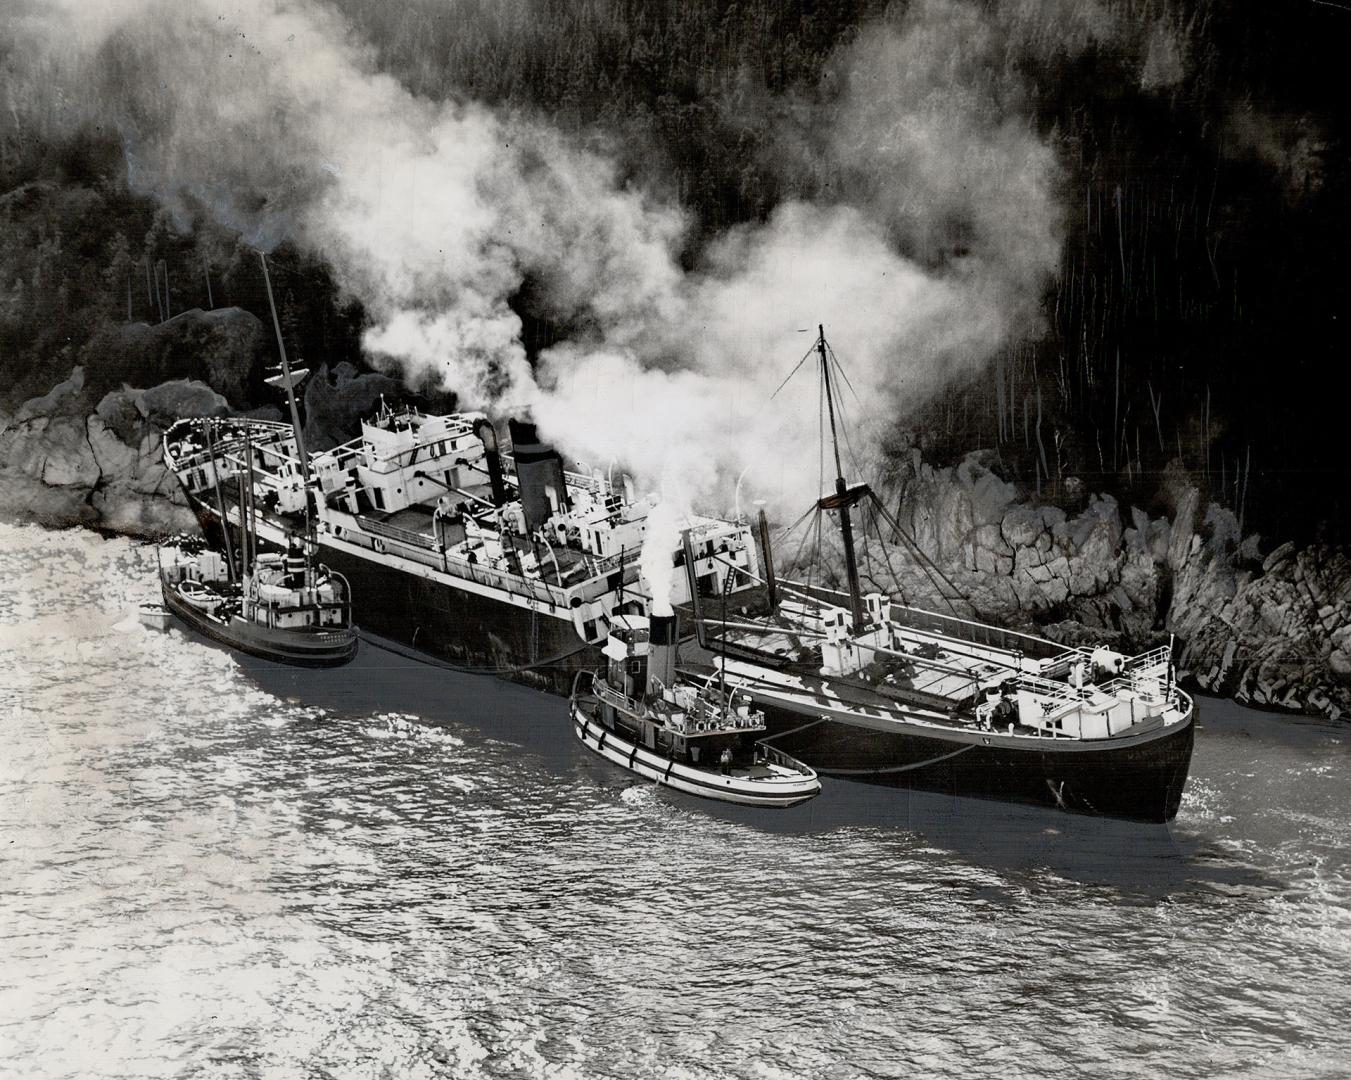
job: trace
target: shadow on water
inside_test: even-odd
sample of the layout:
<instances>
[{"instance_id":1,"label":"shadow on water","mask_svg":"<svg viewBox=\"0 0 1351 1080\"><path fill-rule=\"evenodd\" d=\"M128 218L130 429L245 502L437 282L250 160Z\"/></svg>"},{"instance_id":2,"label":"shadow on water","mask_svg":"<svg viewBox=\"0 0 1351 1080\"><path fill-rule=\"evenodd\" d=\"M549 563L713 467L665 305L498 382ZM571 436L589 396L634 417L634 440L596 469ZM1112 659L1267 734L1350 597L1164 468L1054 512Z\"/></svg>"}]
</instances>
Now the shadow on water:
<instances>
[{"instance_id":1,"label":"shadow on water","mask_svg":"<svg viewBox=\"0 0 1351 1080\"><path fill-rule=\"evenodd\" d=\"M1283 884L1255 867L1238 862L1213 839L1186 826L1186 812L1172 825L1147 824L1057 813L1048 809L824 778L820 797L790 810L767 811L704 800L663 789L660 797L683 811L773 835L808 837L850 830L871 834L883 859L900 843L908 855L924 849L1016 876L1048 873L1082 884L1110 888L1146 903L1196 891L1262 895L1283 890ZM573 740L564 699L485 675L470 674L411 659L365 636L356 660L338 669L307 670L239 656L240 665L263 690L278 697L343 716L399 713L445 729L469 741L494 742L518 748L548 770L617 793L634 785L632 777L584 752Z\"/></svg>"}]
</instances>

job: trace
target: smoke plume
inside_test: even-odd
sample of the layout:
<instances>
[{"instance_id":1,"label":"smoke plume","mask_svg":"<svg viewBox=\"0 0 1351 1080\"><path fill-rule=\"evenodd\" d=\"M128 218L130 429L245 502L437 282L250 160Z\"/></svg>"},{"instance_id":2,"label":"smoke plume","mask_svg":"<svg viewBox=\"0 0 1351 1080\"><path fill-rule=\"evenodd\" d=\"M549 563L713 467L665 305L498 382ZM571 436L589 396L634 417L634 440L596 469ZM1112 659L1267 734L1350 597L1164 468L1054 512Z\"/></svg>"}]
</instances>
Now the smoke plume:
<instances>
[{"instance_id":1,"label":"smoke plume","mask_svg":"<svg viewBox=\"0 0 1351 1080\"><path fill-rule=\"evenodd\" d=\"M775 165L791 198L761 222L730 229L706 248L692 270L682 264L691 223L686 210L624 179L602 144L581 145L538 119L469 102L418 98L378 65L373 51L335 10L312 0L123 0L95 5L63 0L13 18L16 39L32 47L29 63L57 82L68 109L117 124L134 186L152 192L188 224L199 206L264 249L286 239L321 256L370 316L365 347L378 365L454 390L465 407L532 410L543 434L580 459L619 461L650 487L660 483L677 515L691 502L726 503L732 480L744 472L755 495L783 508L815 498L822 478L819 389L810 372L773 392L809 347L821 322L849 375L850 469L866 469L874 437L957 374L977 372L1008 341L1037 332L1040 296L1060 257L1056 155L1027 118L1026 85L1008 57L1011 37L1031 48L1074 49L1113 30L1094 5L1074 5L1055 42L1034 39L1027 2L979 6L954 0L916 0L901 17L866 26L834 56L815 93L763 104L776 126ZM531 363L511 300L527 283L547 313L574 332Z\"/></svg>"}]
</instances>

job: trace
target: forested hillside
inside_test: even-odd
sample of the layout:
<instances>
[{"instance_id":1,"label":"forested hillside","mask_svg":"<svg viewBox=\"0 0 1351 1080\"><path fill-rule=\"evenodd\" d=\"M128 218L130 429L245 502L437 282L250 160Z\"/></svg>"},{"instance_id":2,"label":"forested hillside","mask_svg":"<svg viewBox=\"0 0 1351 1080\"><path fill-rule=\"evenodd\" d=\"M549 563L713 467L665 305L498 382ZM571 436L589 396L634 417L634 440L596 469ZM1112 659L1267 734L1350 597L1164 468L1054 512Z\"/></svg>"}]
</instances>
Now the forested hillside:
<instances>
[{"instance_id":1,"label":"forested hillside","mask_svg":"<svg viewBox=\"0 0 1351 1080\"><path fill-rule=\"evenodd\" d=\"M1323 530L1344 539L1347 493L1340 370L1350 352L1344 299L1351 215L1345 122L1337 113L1339 63L1351 16L1316 4L1279 10L1204 0L1119 0L1101 5L989 3L976 58L1018 72L1018 110L1056 152L1062 259L1025 331L987 366L896 417L895 445L916 437L933 457L952 459L975 446L996 448L1002 470L1051 499L1073 500L1085 485L1147 505L1170 459L1253 527L1284 538ZM786 200L822 198L861 182L824 150L841 101L860 90L850 78L861 28L901 21L926 4L576 0L413 0L397 6L334 0L381 66L421 98L470 101L543 119L616 158L628 182L683 205L692 217L680 260L698 267L709 243L739 223L762 221ZM218 213L166 203L138 179L134 149L116 118L76 124L16 78L0 120L0 337L6 407L47 389L80 363L96 387L136 380L141 356L116 348L115 328L130 321L159 322L190 307L237 305L266 316L254 254ZM363 313L315 254L284 245L274 255L288 336L305 359L360 362ZM572 330L535 298L528 276L513 299L530 357ZM895 245L920 263L959 260L962 221L945 223L943 250L930 250L898 211ZM164 361L167 375L192 372L191 349ZM996 73L984 89L994 101L1010 85Z\"/></svg>"}]
</instances>

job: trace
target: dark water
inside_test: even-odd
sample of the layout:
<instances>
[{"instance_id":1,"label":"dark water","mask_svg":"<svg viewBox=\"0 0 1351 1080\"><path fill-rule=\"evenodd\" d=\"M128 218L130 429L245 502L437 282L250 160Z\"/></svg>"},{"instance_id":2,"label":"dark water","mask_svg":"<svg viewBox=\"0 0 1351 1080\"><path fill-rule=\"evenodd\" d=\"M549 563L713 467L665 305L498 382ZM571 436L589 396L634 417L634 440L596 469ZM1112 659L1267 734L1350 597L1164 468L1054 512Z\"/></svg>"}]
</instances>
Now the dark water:
<instances>
[{"instance_id":1,"label":"dark water","mask_svg":"<svg viewBox=\"0 0 1351 1080\"><path fill-rule=\"evenodd\" d=\"M123 621L135 602L154 597L153 549L85 534L0 527L0 1071L16 1076L403 1077L840 1077L873 1076L1315 1077L1351 1074L1351 868L1350 727L1270 716L1207 700L1182 813L1171 828L1099 821L830 781L818 800L790 812L741 811L650 788L573 745L562 702L494 681L446 673L368 646L348 669L309 674L236 659L179 633L157 634Z\"/></svg>"}]
</instances>

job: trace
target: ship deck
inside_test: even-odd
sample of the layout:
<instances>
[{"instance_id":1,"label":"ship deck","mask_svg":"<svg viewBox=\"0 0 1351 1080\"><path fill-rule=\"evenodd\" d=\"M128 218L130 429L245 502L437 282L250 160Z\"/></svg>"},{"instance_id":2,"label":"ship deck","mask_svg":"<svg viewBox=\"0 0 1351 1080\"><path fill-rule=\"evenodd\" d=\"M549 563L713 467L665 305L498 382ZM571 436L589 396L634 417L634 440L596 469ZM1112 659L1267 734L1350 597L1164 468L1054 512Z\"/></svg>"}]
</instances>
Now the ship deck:
<instances>
[{"instance_id":1,"label":"ship deck","mask_svg":"<svg viewBox=\"0 0 1351 1080\"><path fill-rule=\"evenodd\" d=\"M919 695L956 703L970 700L979 686L1011 673L1008 668L962 652L953 652L925 642L915 648L903 650L909 653L910 672L886 683L860 679L860 683L881 694ZM717 650L724 639L731 652L767 656L787 664L808 664L819 670L819 654L812 649L811 643L786 628L764 633L729 630L724 636L714 623L709 628L707 638L710 649Z\"/></svg>"},{"instance_id":2,"label":"ship deck","mask_svg":"<svg viewBox=\"0 0 1351 1080\"><path fill-rule=\"evenodd\" d=\"M435 506L429 503L419 503L392 512L370 511L357 515L360 521L379 525L386 536L393 533L396 538L402 534L418 537L423 543L418 546L429 547L438 541L434 522ZM589 573L586 554L569 546L549 545L549 555L541 547L534 550L538 560L538 578L549 584L568 586L580 575ZM488 520L491 515L485 506L481 515L471 503L469 512L485 533L490 533L511 549L521 552L532 551L530 542L513 534L498 534L496 524ZM449 550L467 544L473 549L472 537L463 519L445 517L441 540ZM485 486L482 492L472 489L451 493L486 497L487 490Z\"/></svg>"}]
</instances>

